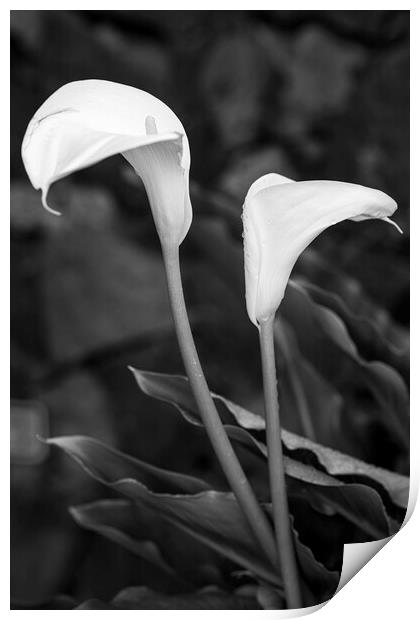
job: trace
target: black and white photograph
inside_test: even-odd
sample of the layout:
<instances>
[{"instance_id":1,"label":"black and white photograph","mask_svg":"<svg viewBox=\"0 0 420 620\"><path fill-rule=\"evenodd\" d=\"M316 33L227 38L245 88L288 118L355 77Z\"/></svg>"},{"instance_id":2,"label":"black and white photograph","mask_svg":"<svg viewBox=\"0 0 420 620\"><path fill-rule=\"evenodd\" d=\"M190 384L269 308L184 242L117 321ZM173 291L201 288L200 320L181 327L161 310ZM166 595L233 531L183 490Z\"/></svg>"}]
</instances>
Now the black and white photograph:
<instances>
[{"instance_id":1,"label":"black and white photograph","mask_svg":"<svg viewBox=\"0 0 420 620\"><path fill-rule=\"evenodd\" d=\"M10 610L296 610L317 613L401 528L411 514L409 381L410 261L410 10L231 10L10 10ZM362 551L350 567L346 550L353 545Z\"/></svg>"}]
</instances>

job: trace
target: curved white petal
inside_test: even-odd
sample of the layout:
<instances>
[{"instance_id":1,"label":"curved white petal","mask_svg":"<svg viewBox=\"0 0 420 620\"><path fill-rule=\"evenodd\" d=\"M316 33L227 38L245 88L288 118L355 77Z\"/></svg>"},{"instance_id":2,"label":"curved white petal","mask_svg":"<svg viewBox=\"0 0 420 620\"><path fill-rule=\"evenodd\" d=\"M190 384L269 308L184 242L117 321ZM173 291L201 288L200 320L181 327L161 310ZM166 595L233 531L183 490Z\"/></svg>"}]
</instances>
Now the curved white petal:
<instances>
[{"instance_id":1,"label":"curved white petal","mask_svg":"<svg viewBox=\"0 0 420 620\"><path fill-rule=\"evenodd\" d=\"M86 80L67 84L50 96L38 110L29 124L22 145L22 156L27 173L34 187L42 190L44 206L47 206L46 197L51 184L61 178L121 152L144 181L159 235L167 239L167 235L181 243L191 224L192 213L188 186L189 178L190 156L188 141L182 124L168 106L148 93L128 86L100 80Z\"/></svg>"},{"instance_id":2,"label":"curved white petal","mask_svg":"<svg viewBox=\"0 0 420 620\"><path fill-rule=\"evenodd\" d=\"M334 181L304 181L302 182L260 183L256 191L248 192L243 211L246 294L247 311L252 322L256 325L272 316L282 301L287 283L294 264L301 253L315 237L328 227L346 219L358 221L371 218L387 219L397 208L395 201L383 192L357 185Z\"/></svg>"},{"instance_id":3,"label":"curved white petal","mask_svg":"<svg viewBox=\"0 0 420 620\"><path fill-rule=\"evenodd\" d=\"M261 190L270 187L287 183L295 182L295 181L287 177L280 175L276 173L269 173L257 179L250 187L246 196L245 201L249 200L251 198Z\"/></svg>"}]
</instances>

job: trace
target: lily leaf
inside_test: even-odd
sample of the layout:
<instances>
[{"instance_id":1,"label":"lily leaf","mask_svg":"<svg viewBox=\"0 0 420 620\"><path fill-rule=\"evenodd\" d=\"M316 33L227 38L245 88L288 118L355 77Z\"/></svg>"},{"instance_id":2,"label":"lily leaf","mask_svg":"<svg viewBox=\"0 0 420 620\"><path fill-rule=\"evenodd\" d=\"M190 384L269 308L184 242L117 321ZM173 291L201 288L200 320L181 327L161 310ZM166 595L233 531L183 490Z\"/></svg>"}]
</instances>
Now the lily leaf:
<instances>
[{"instance_id":1,"label":"lily leaf","mask_svg":"<svg viewBox=\"0 0 420 620\"><path fill-rule=\"evenodd\" d=\"M296 463L309 454L320 469L331 476L344 481L349 480L359 481L387 495L397 507L405 509L408 501L409 481L407 477L374 466L290 432L283 430L282 437L287 453L292 455L293 459L286 461L287 473L298 478L302 471L298 472ZM186 377L133 370L136 379L141 389L150 396L174 405L188 421L198 426L202 424ZM250 448L266 454L266 447L263 439L240 430L261 431L265 429L265 422L263 418L249 411L218 394L212 393L214 400L218 403L222 419L230 435ZM293 461L295 469L291 470Z\"/></svg>"},{"instance_id":2,"label":"lily leaf","mask_svg":"<svg viewBox=\"0 0 420 620\"><path fill-rule=\"evenodd\" d=\"M196 493L209 489L209 485L201 479L159 468L127 455L115 449L109 447L97 440L83 436L67 436L46 439L46 443L60 447L79 463L84 470L95 479L109 486L115 490L127 496L136 498L136 487L139 482L151 486L159 492L176 493Z\"/></svg>"},{"instance_id":3,"label":"lily leaf","mask_svg":"<svg viewBox=\"0 0 420 620\"><path fill-rule=\"evenodd\" d=\"M295 282L290 282L281 309L281 315L294 328L299 347L304 355L311 361L326 378L340 388L352 382L355 387L362 385L370 392L378 404L381 414L378 418L404 447L408 447L408 433L409 427L407 387L399 373L389 365L378 361L367 361L361 357L343 321L333 310L317 304L303 287Z\"/></svg>"},{"instance_id":4,"label":"lily leaf","mask_svg":"<svg viewBox=\"0 0 420 620\"><path fill-rule=\"evenodd\" d=\"M366 360L381 360L400 372L404 379L408 379L409 357L408 342L401 337L394 343L390 337L388 325L391 321L383 309L381 318L377 309L374 321L369 315L356 314L343 300L338 294L317 286L311 282L301 281L300 285L307 291L314 302L333 311L342 319L346 326L350 336L356 344L361 354ZM388 327L388 331L384 330Z\"/></svg>"},{"instance_id":5,"label":"lily leaf","mask_svg":"<svg viewBox=\"0 0 420 620\"><path fill-rule=\"evenodd\" d=\"M224 557L248 570L264 582L281 587L278 573L268 562L255 540L232 493L208 490L188 495L179 493L172 495L167 492L155 492L137 480L124 478L117 480L109 475L109 462L105 461L103 474L97 442L81 437L69 437L49 440L53 444L63 449L80 464L87 473L135 502L136 514L124 504L96 503L86 507L72 508L72 514L82 525L98 532L132 550L165 569L155 548L143 544L150 539L157 544L166 564L174 568L178 564L173 554L166 554L158 537L166 530L161 530L161 519L181 534L181 539L186 535ZM315 559L311 550L302 543L294 530L295 542L302 573L310 588L319 588L320 583L328 593L337 585L338 573L327 569ZM127 456L117 452L120 458L119 473L125 475L131 469L126 470ZM161 486L161 479L157 474L154 479L149 476L149 483ZM153 514L152 525L146 513ZM107 458L107 451L103 450L102 454ZM90 451L93 444L92 463Z\"/></svg>"},{"instance_id":6,"label":"lily leaf","mask_svg":"<svg viewBox=\"0 0 420 620\"><path fill-rule=\"evenodd\" d=\"M189 583L223 583L222 570L229 567L221 565L219 554L214 555L199 544L191 545L191 540L172 520L168 525L158 511L151 511L144 505L136 505L126 500L104 500L71 508L71 514L78 524L85 528L96 532L115 542L119 543L130 551L148 560L163 570L185 588L186 582L182 583L180 576L188 578ZM324 565L315 558L311 550L301 542L294 528L298 560L307 581L315 592L332 592L338 583L339 575L337 571L327 570Z\"/></svg>"},{"instance_id":7,"label":"lily leaf","mask_svg":"<svg viewBox=\"0 0 420 620\"><path fill-rule=\"evenodd\" d=\"M130 531L138 518L137 512L134 504L126 500L102 500L89 504L70 508L70 513L78 525L96 532L121 545L128 550L142 557L162 570L172 578L178 580L176 573L165 560L157 544L148 538L138 540Z\"/></svg>"},{"instance_id":8,"label":"lily leaf","mask_svg":"<svg viewBox=\"0 0 420 620\"><path fill-rule=\"evenodd\" d=\"M372 465L335 450L289 432L283 431L282 437L285 447L294 454L298 451L307 451L316 457L320 466L326 470L329 474L342 480L357 480L367 485L375 487L378 491L385 489L393 503L405 511L408 502L409 486L409 478L393 472Z\"/></svg>"},{"instance_id":9,"label":"lily leaf","mask_svg":"<svg viewBox=\"0 0 420 620\"><path fill-rule=\"evenodd\" d=\"M384 308L377 305L368 297L359 281L333 266L327 261L313 248L308 248L301 258L299 273L304 277L302 284L308 290L315 301L332 309L338 314L346 324L350 334L362 355L367 359L377 359L385 362L396 368L407 381L409 377L409 335L406 329L394 321L392 317Z\"/></svg>"},{"instance_id":10,"label":"lily leaf","mask_svg":"<svg viewBox=\"0 0 420 620\"><path fill-rule=\"evenodd\" d=\"M288 477L288 490L291 497L304 497L314 509L325 512L325 503L328 507L327 514L331 514L331 510L347 519L375 539L382 538L392 533L395 529L378 492L369 486L353 483L345 483L311 466L284 455L285 472ZM239 442L254 453L267 457L267 450L265 444L257 440L247 431L241 427L225 426L230 437Z\"/></svg>"},{"instance_id":11,"label":"lily leaf","mask_svg":"<svg viewBox=\"0 0 420 620\"><path fill-rule=\"evenodd\" d=\"M201 419L198 412L194 397L190 389L188 378L184 376L146 371L130 368L139 386L144 393L152 397L173 405L192 423L202 427ZM233 422L244 428L257 431L261 431L265 429L265 421L261 416L257 415L213 392L211 392L213 399L218 403L224 404L224 411L219 409L225 423ZM233 416L228 416L230 412ZM227 412L228 418L225 417Z\"/></svg>"},{"instance_id":12,"label":"lily leaf","mask_svg":"<svg viewBox=\"0 0 420 620\"><path fill-rule=\"evenodd\" d=\"M170 579L177 591L191 590L195 586L203 586L209 583L223 584L229 571L232 572L232 565L219 554L196 541L192 544L191 537L164 520L156 511L148 509L145 505L137 505L133 502L125 499L114 499L110 500L102 500L69 508L71 515L80 526L97 533L112 541L121 545L129 551L145 559L156 566Z\"/></svg>"},{"instance_id":13,"label":"lily leaf","mask_svg":"<svg viewBox=\"0 0 420 620\"><path fill-rule=\"evenodd\" d=\"M49 439L48 442L59 447L80 464L85 471L96 480L159 514L178 528L222 555L250 570L268 582L278 584L278 577L275 571L271 568L255 540L232 493L210 490L207 484L197 479L187 480L187 490L182 490L177 483L179 475L182 482L185 477L175 473L169 479L176 494L171 496L166 484L169 472L154 467L150 470L138 465L140 462L89 438L76 436ZM146 484L154 489L150 491Z\"/></svg>"},{"instance_id":14,"label":"lily leaf","mask_svg":"<svg viewBox=\"0 0 420 620\"><path fill-rule=\"evenodd\" d=\"M328 570L325 565L316 559L310 547L304 544L301 540L291 517L291 527L294 535L297 560L298 564L305 575L306 581L310 586L312 590L316 593L316 602L320 602L319 597L319 593L323 593L323 600L329 599L334 593L338 585L340 574L338 571Z\"/></svg>"},{"instance_id":15,"label":"lily leaf","mask_svg":"<svg viewBox=\"0 0 420 620\"><path fill-rule=\"evenodd\" d=\"M385 536L396 528L391 527L391 531L386 534L391 523L381 499L381 491L385 501L391 499L398 508L405 510L407 505L409 488L409 478L373 466L284 430L281 435L287 452L294 458L284 455L286 475L295 481L290 490L291 494L304 494L310 499L307 488L299 486L299 482L310 486L313 493L318 497L322 497L342 515L359 525L362 514L366 511L367 520L364 529L374 535ZM267 458L267 449L265 444L242 427L226 425L225 427L230 437L242 444L253 453ZM318 459L321 470L298 460L303 457L305 448L312 461L314 454ZM325 499L326 492L318 487L339 487L344 493L329 490ZM382 523L383 529L369 526L370 517L374 517L376 523ZM348 494L355 495L349 506L345 507L348 503L344 496ZM389 492L384 494L384 489Z\"/></svg>"}]
</instances>

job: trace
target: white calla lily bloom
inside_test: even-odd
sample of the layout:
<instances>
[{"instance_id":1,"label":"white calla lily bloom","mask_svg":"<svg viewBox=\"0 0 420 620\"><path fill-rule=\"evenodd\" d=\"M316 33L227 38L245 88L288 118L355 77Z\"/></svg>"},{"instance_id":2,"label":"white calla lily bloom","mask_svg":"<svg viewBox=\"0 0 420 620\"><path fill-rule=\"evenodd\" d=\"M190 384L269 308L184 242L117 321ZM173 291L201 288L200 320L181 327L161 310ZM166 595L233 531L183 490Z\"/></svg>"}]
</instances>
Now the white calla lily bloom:
<instances>
[{"instance_id":1,"label":"white calla lily bloom","mask_svg":"<svg viewBox=\"0 0 420 620\"><path fill-rule=\"evenodd\" d=\"M161 241L167 244L180 244L185 237L191 224L192 212L189 191L190 154L188 140L181 122L168 106L150 94L129 86L101 80L85 80L66 84L50 96L37 111L28 126L22 145L22 158L29 177L34 187L42 190L42 202L48 210L47 193L52 183L78 170L85 168L113 155L121 153L142 179L148 196L153 216Z\"/></svg>"},{"instance_id":2,"label":"white calla lily bloom","mask_svg":"<svg viewBox=\"0 0 420 620\"><path fill-rule=\"evenodd\" d=\"M305 248L325 229L346 219L357 221L374 218L382 219L398 227L389 217L397 208L397 202L381 191L350 183L323 180L295 182L277 174L268 174L255 181L248 191L243 209L246 299L247 309L251 321L258 327L260 323L273 317L282 300L290 274L298 258Z\"/></svg>"}]
</instances>

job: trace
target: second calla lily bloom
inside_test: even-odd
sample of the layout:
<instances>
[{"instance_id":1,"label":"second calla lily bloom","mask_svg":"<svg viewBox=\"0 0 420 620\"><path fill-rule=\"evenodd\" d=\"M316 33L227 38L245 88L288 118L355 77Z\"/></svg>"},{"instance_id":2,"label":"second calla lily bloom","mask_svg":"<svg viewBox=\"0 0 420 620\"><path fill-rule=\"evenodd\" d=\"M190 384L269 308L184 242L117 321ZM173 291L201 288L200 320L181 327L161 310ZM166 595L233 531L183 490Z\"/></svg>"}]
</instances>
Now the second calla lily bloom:
<instances>
[{"instance_id":1,"label":"second calla lily bloom","mask_svg":"<svg viewBox=\"0 0 420 620\"><path fill-rule=\"evenodd\" d=\"M247 310L251 321L257 326L274 315L283 298L288 280L293 267L302 251L326 228L346 219L357 221L373 218L383 219L395 225L389 218L397 208L395 201L383 192L358 185L335 181L309 181L295 182L276 174L268 174L256 181L250 188L246 197L243 210L245 265L246 295Z\"/></svg>"},{"instance_id":2,"label":"second calla lily bloom","mask_svg":"<svg viewBox=\"0 0 420 620\"><path fill-rule=\"evenodd\" d=\"M150 94L132 87L101 80L86 80L66 84L50 96L38 110L30 122L22 144L22 156L28 176L36 189L41 189L43 204L47 208L47 192L52 183L72 173L118 153L122 154L142 179L145 186L158 232L162 243L179 245L187 233L191 223L192 211L189 194L189 178L190 156L188 140L181 122L168 106Z\"/></svg>"}]
</instances>

